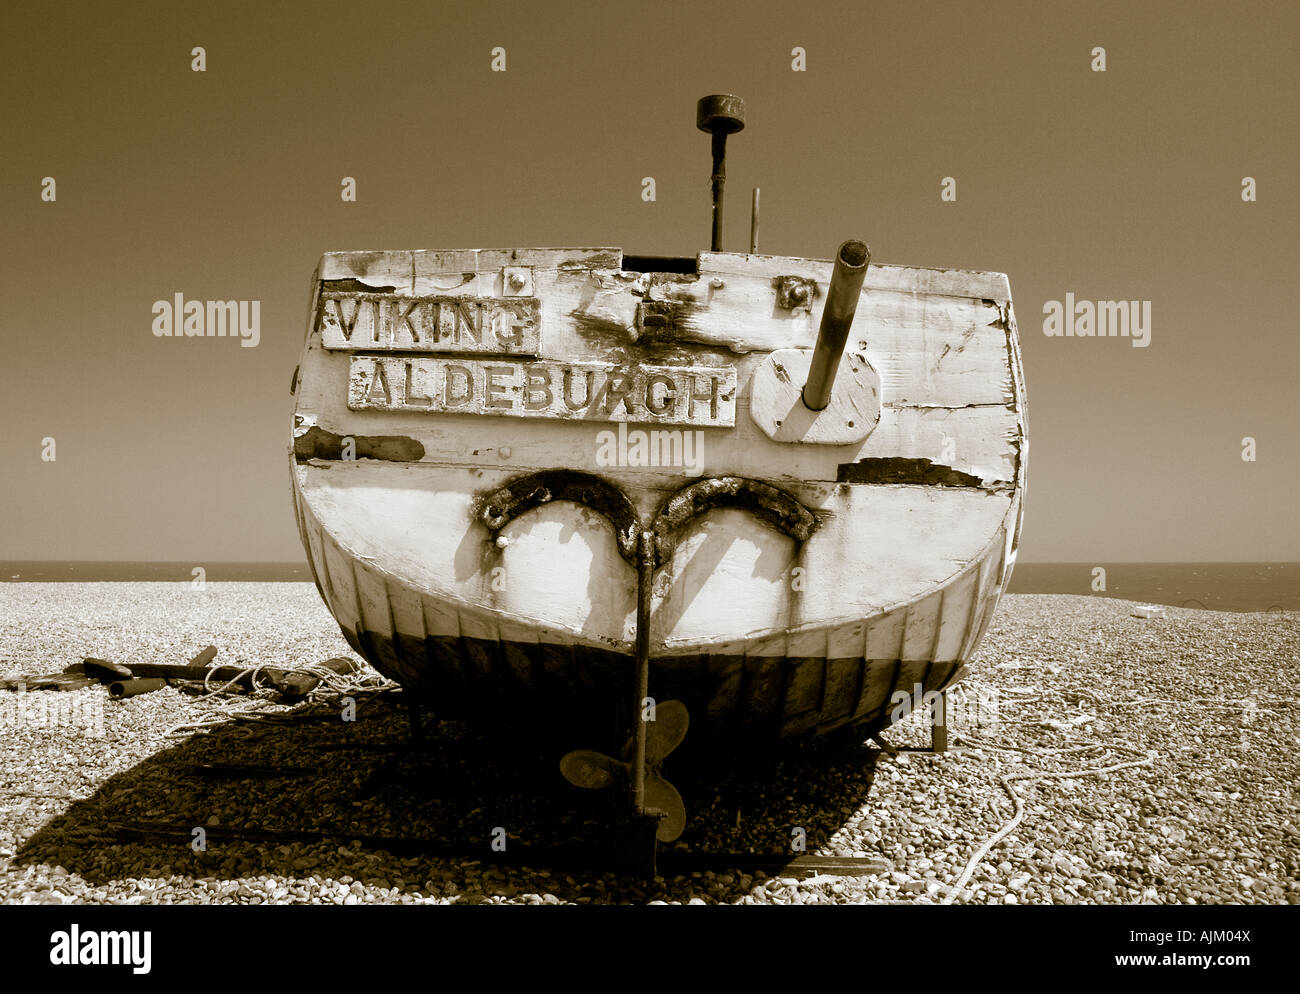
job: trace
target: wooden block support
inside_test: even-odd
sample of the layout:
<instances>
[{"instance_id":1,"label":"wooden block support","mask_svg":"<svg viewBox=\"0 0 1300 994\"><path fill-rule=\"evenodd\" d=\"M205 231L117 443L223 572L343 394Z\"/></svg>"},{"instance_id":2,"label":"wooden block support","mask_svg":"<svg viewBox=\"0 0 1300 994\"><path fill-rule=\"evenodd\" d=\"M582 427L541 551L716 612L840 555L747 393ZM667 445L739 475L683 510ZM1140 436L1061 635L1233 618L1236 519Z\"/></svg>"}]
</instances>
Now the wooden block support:
<instances>
[{"instance_id":1,"label":"wooden block support","mask_svg":"<svg viewBox=\"0 0 1300 994\"><path fill-rule=\"evenodd\" d=\"M948 745L948 736L946 710L947 702L945 692L940 692L931 705L931 751L937 754L946 752Z\"/></svg>"}]
</instances>

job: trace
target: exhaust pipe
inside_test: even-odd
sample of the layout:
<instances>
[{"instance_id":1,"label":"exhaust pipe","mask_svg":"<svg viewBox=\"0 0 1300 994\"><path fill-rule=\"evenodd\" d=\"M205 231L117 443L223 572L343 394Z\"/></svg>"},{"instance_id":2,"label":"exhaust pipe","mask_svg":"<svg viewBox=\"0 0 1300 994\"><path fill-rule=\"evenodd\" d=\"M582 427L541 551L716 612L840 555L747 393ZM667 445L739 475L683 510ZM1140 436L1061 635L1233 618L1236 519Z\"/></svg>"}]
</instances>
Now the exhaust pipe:
<instances>
[{"instance_id":1,"label":"exhaust pipe","mask_svg":"<svg viewBox=\"0 0 1300 994\"><path fill-rule=\"evenodd\" d=\"M814 352L802 396L805 406L814 411L824 410L829 404L837 371L855 314L870 256L869 247L861 241L851 240L841 244L836 258Z\"/></svg>"},{"instance_id":2,"label":"exhaust pipe","mask_svg":"<svg viewBox=\"0 0 1300 994\"><path fill-rule=\"evenodd\" d=\"M162 689L168 684L164 678L141 678L117 681L110 684L108 690L110 698L116 700L132 697Z\"/></svg>"}]
</instances>

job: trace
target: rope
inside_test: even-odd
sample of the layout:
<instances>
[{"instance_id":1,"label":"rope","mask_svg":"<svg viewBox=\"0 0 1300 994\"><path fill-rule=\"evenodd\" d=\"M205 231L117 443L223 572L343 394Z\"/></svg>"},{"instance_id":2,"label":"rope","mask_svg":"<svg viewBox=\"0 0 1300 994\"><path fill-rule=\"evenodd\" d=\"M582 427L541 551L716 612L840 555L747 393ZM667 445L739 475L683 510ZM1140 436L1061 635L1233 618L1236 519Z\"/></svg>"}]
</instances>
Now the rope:
<instances>
[{"instance_id":1,"label":"rope","mask_svg":"<svg viewBox=\"0 0 1300 994\"><path fill-rule=\"evenodd\" d=\"M1152 765L1156 757L1154 753L1148 753L1143 759L1124 762L1102 767L1068 771L1048 772L1040 771L999 775L999 781L1013 801L1014 813L1010 820L1004 825L974 853L956 882L949 887L941 903L945 905L950 905L961 892L984 857L1022 821L1025 811L1022 796L1012 787L1012 781L1025 781L1030 782L1058 778L1078 778L1095 776L1123 769ZM1138 751L1121 746L1096 744L1092 746L1077 747L1073 750L1051 750L1055 753L1088 749L1107 748L1138 755ZM1048 753L1048 750L1018 749L1014 751ZM986 748L975 740L967 739L974 742L978 748Z\"/></svg>"},{"instance_id":2,"label":"rope","mask_svg":"<svg viewBox=\"0 0 1300 994\"><path fill-rule=\"evenodd\" d=\"M1094 743L1062 748L1026 747L993 744L962 732L961 738L978 749L1028 754L1046 758L1105 750L1111 750L1143 758L1103 766L1056 772L1028 771L998 776L999 782L1012 801L1014 810L1010 819L992 836L976 850L955 882L947 888L941 904L950 905L965 888L974 872L989 852L1021 823L1025 813L1024 800L1013 786L1014 782L1034 782L1046 780L1092 777L1125 769L1152 765L1159 754L1154 751L1145 752L1113 743ZM1150 705L1181 707L1215 707L1259 713L1283 713L1260 705L1267 704L1284 708L1300 705L1299 699L1260 695L1256 698L1200 698L1183 701L1154 698L1118 700L1087 688L1075 688L1045 693L999 689L980 683L967 683L968 692L990 691L999 698L999 706L1016 705L1087 698L1101 709ZM1023 727L1047 724L1044 719L1024 719L1013 722L999 717L997 724Z\"/></svg>"},{"instance_id":3,"label":"rope","mask_svg":"<svg viewBox=\"0 0 1300 994\"><path fill-rule=\"evenodd\" d=\"M213 668L204 669L203 685L205 692L197 700L218 713L176 724L163 733L164 738L208 733L211 728L240 722L254 724L291 723L315 712L323 712L332 708L326 698L370 696L391 691L399 685L378 674L358 669L345 675L318 663L287 667L258 664L246 666L233 678L216 687L212 685ZM252 694L271 690L259 682L269 668L285 673L305 673L317 678L319 683L309 691L305 702L283 711L271 711L267 709L281 706L271 698L258 698L241 707L236 706L246 700L242 694L234 694L230 690L247 679Z\"/></svg>"}]
</instances>

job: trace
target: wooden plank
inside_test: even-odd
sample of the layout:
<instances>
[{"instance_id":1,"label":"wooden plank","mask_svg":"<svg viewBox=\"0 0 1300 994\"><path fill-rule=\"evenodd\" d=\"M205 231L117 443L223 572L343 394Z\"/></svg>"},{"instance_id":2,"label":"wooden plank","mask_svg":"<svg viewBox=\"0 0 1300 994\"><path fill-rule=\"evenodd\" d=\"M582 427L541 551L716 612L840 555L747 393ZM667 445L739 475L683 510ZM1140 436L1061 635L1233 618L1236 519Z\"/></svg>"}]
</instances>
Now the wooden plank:
<instances>
[{"instance_id":1,"label":"wooden plank","mask_svg":"<svg viewBox=\"0 0 1300 994\"><path fill-rule=\"evenodd\" d=\"M417 279L440 274L493 272L512 264L552 270L568 267L618 270L624 253L620 247L346 251L324 253L318 268L322 280L354 279L410 285L413 270ZM1008 280L1003 273L900 265L872 262L865 279L865 289L1008 300ZM794 257L702 252L697 257L698 274L741 275L766 278L790 274L828 283L832 262Z\"/></svg>"},{"instance_id":2,"label":"wooden plank","mask_svg":"<svg viewBox=\"0 0 1300 994\"><path fill-rule=\"evenodd\" d=\"M893 688L889 691L888 710L891 716L897 708L904 708L893 696L901 692L909 697L909 703L905 706L905 714L910 714L919 702L918 698L924 694L924 682L926 673L931 663L925 660L903 660L899 665ZM918 687L922 688L918 695Z\"/></svg>"},{"instance_id":3,"label":"wooden plank","mask_svg":"<svg viewBox=\"0 0 1300 994\"><path fill-rule=\"evenodd\" d=\"M885 659L889 660L902 658L903 650L903 638L906 616L906 609L897 609L872 619L867 630L865 656L873 660Z\"/></svg>"},{"instance_id":4,"label":"wooden plank","mask_svg":"<svg viewBox=\"0 0 1300 994\"><path fill-rule=\"evenodd\" d=\"M787 684L784 712L787 718L793 720L802 715L807 716L806 728L814 727L819 718L826 681L826 655L827 635L823 629L790 633L788 637L788 656L786 665L792 669Z\"/></svg>"},{"instance_id":5,"label":"wooden plank","mask_svg":"<svg viewBox=\"0 0 1300 994\"><path fill-rule=\"evenodd\" d=\"M859 698L860 685L863 677L864 659L860 656L828 659L826 666L826 678L821 709L821 723L844 720L850 716Z\"/></svg>"},{"instance_id":6,"label":"wooden plank","mask_svg":"<svg viewBox=\"0 0 1300 994\"><path fill-rule=\"evenodd\" d=\"M335 600L331 609L341 626L355 631L361 627L362 610L353 576L351 556L343 551L322 527L323 560L325 564L330 586L335 591Z\"/></svg>"},{"instance_id":7,"label":"wooden plank","mask_svg":"<svg viewBox=\"0 0 1300 994\"><path fill-rule=\"evenodd\" d=\"M783 673L786 664L783 658L765 655L747 655L744 661L744 674L741 705L744 721L753 725L780 715L782 703Z\"/></svg>"},{"instance_id":8,"label":"wooden plank","mask_svg":"<svg viewBox=\"0 0 1300 994\"><path fill-rule=\"evenodd\" d=\"M389 582L387 586L388 601L390 606L393 627L396 634L422 642L426 636L425 620L422 599L408 587L401 583Z\"/></svg>"},{"instance_id":9,"label":"wooden plank","mask_svg":"<svg viewBox=\"0 0 1300 994\"><path fill-rule=\"evenodd\" d=\"M351 560L361 612L361 627L370 632L382 635L391 640L395 633L392 613L385 584L384 578L362 561L355 558Z\"/></svg>"},{"instance_id":10,"label":"wooden plank","mask_svg":"<svg viewBox=\"0 0 1300 994\"><path fill-rule=\"evenodd\" d=\"M505 266L529 266L537 268L587 267L616 268L621 264L622 253L620 248L539 248L535 249L482 249L357 251L324 253L319 265L320 279L326 281L355 279L374 287L389 286L396 290L406 289L408 293L437 292L441 288L430 283L446 283L447 275L484 273L498 276Z\"/></svg>"},{"instance_id":11,"label":"wooden plank","mask_svg":"<svg viewBox=\"0 0 1300 994\"><path fill-rule=\"evenodd\" d=\"M864 290L889 290L911 293L924 293L1005 300L1010 297L1007 277L1000 273L969 270L932 268L878 263L873 260L865 276ZM818 260L790 257L703 252L698 254L698 270L700 274L730 274L768 278L789 275L813 279L820 283L828 284L833 263L829 260Z\"/></svg>"},{"instance_id":12,"label":"wooden plank","mask_svg":"<svg viewBox=\"0 0 1300 994\"><path fill-rule=\"evenodd\" d=\"M975 476L991 487L1010 487L1016 474L1017 452L1010 442L1021 434L1018 414L1006 407L949 409L883 408L877 428L862 443L843 447L795 445L771 441L752 421L745 398L740 399L733 429L698 428L700 435L680 442L704 475L742 475L778 482L836 482L841 466L866 458L928 458L932 464ZM446 413L428 417L396 412L347 412L341 397L332 414L319 419L319 427L337 436L413 439L423 449L422 462L471 466L507 466L519 472L560 466L601 474L610 470L599 436L609 425L524 418L490 418ZM630 458L616 470L625 480L662 472L655 465L633 465ZM642 444L648 451L664 440L651 438L646 427ZM299 428L304 431L318 422L314 417Z\"/></svg>"},{"instance_id":13,"label":"wooden plank","mask_svg":"<svg viewBox=\"0 0 1300 994\"><path fill-rule=\"evenodd\" d=\"M299 507L305 533L307 537L306 550L317 580L320 591L332 613L338 616L334 606L337 602L337 596L332 586L324 552L324 548L320 522L309 508L299 489L295 488L294 503Z\"/></svg>"},{"instance_id":14,"label":"wooden plank","mask_svg":"<svg viewBox=\"0 0 1300 994\"><path fill-rule=\"evenodd\" d=\"M938 661L951 661L959 658L962 646L971 625L976 597L977 567L967 570L945 590L937 636L932 659Z\"/></svg>"},{"instance_id":15,"label":"wooden plank","mask_svg":"<svg viewBox=\"0 0 1300 994\"><path fill-rule=\"evenodd\" d=\"M867 626L865 620L833 627L827 634L828 671L823 706L823 719L842 719L851 716L861 699L864 685L868 678L864 656Z\"/></svg>"},{"instance_id":16,"label":"wooden plank","mask_svg":"<svg viewBox=\"0 0 1300 994\"><path fill-rule=\"evenodd\" d=\"M459 613L454 605L436 596L421 596L426 636L426 656L431 668L449 676L453 683L464 681L464 667Z\"/></svg>"},{"instance_id":17,"label":"wooden plank","mask_svg":"<svg viewBox=\"0 0 1300 994\"><path fill-rule=\"evenodd\" d=\"M901 664L898 659L872 659L865 662L866 669L860 694L853 711L854 719L863 718L881 711L887 707Z\"/></svg>"},{"instance_id":18,"label":"wooden plank","mask_svg":"<svg viewBox=\"0 0 1300 994\"><path fill-rule=\"evenodd\" d=\"M968 660L973 653L983 631L990 602L996 599L993 574L997 557L994 550L999 547L1000 532L986 547L978 557L977 576L972 614L958 658L963 661Z\"/></svg>"},{"instance_id":19,"label":"wooden plank","mask_svg":"<svg viewBox=\"0 0 1300 994\"><path fill-rule=\"evenodd\" d=\"M973 475L991 485L1011 483L1023 439L1019 415L1007 405L943 408L883 407L879 424L863 442L842 446L798 446L771 440L751 420L747 387L738 391L733 429L701 429L703 469L711 474L738 473L769 479L836 480L840 465L864 458L929 458L933 464ZM316 427L338 438L346 435L410 439L420 444L425 461L483 464L504 459L521 468L563 465L595 471L602 456L597 437L603 426L584 420L558 422L550 419L494 419L474 415L405 410L393 411L348 411L348 362L313 348L303 357L301 382L298 393L298 435ZM739 384L747 382L746 360L734 364ZM630 465L619 468L629 474L644 472L646 467ZM386 378L404 386L404 373Z\"/></svg>"},{"instance_id":20,"label":"wooden plank","mask_svg":"<svg viewBox=\"0 0 1300 994\"><path fill-rule=\"evenodd\" d=\"M735 653L712 652L707 655L705 685L708 689L705 712L708 721L712 724L727 721L739 716L740 705L742 701L741 688L744 665L744 655Z\"/></svg>"},{"instance_id":21,"label":"wooden plank","mask_svg":"<svg viewBox=\"0 0 1300 994\"><path fill-rule=\"evenodd\" d=\"M938 629L939 613L943 595L941 590L910 605L908 609L901 657L905 660L915 660L930 661L935 636Z\"/></svg>"},{"instance_id":22,"label":"wooden plank","mask_svg":"<svg viewBox=\"0 0 1300 994\"><path fill-rule=\"evenodd\" d=\"M499 685L499 662L501 654L497 620L485 612L461 607L459 612L462 641L461 650L467 666L466 673L473 673L476 679Z\"/></svg>"},{"instance_id":23,"label":"wooden plank","mask_svg":"<svg viewBox=\"0 0 1300 994\"><path fill-rule=\"evenodd\" d=\"M930 715L931 737L931 750L937 754L946 752L948 744L948 728L947 699L946 694L941 692L939 698L932 702Z\"/></svg>"},{"instance_id":24,"label":"wooden plank","mask_svg":"<svg viewBox=\"0 0 1300 994\"><path fill-rule=\"evenodd\" d=\"M502 645L504 661L507 669L523 688L532 688L536 683L534 659L541 659L537 648L539 640L537 628L512 619L503 618L498 621L498 633Z\"/></svg>"}]
</instances>

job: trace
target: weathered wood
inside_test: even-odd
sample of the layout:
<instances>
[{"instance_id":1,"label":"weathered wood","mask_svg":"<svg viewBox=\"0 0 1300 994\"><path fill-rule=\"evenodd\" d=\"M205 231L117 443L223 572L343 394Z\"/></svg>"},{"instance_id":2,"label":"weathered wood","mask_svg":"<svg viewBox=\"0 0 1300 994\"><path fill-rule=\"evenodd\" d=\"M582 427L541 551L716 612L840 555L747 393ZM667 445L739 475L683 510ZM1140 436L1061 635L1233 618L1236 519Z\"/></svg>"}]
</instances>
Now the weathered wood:
<instances>
[{"instance_id":1,"label":"weathered wood","mask_svg":"<svg viewBox=\"0 0 1300 994\"><path fill-rule=\"evenodd\" d=\"M413 295L444 292L481 279L487 292L503 293L505 288L505 267L522 266L554 271L564 268L616 268L621 264L622 252L619 248L537 248L533 249L481 249L426 251L329 252L323 256L318 271L320 283L355 280L379 292L404 291Z\"/></svg>"},{"instance_id":2,"label":"weathered wood","mask_svg":"<svg viewBox=\"0 0 1300 994\"><path fill-rule=\"evenodd\" d=\"M882 408L879 424L862 443L842 447L782 444L770 441L750 416L748 396L738 399L735 426L724 436L719 429L701 428L696 449L706 475L737 475L782 482L837 481L840 466L860 459L902 456L928 459L934 464L974 476L990 487L1010 487L1016 478L1020 417L1007 407L941 408ZM358 459L366 458L361 439L394 439L422 454L418 462L472 466L504 466L521 471L559 466L591 472L609 471L601 456L600 432L610 429L609 424L478 417L445 413L422 423L412 421L413 414L354 412L360 423L349 427L343 415L333 412L318 422L316 414L299 413L300 423L293 429L301 437L318 426L335 440L332 453L320 457L338 459L340 439L353 437ZM619 475L629 479L662 472L656 463L618 466ZM642 424L649 445L649 430L669 431ZM683 449L686 440L679 437L670 444ZM654 443L661 448L664 442L662 434Z\"/></svg>"},{"instance_id":3,"label":"weathered wood","mask_svg":"<svg viewBox=\"0 0 1300 994\"><path fill-rule=\"evenodd\" d=\"M235 679L248 672L249 667L241 666L214 666L199 670L186 664L174 663L133 663L129 666L127 675L119 678L124 680L137 679L168 679L189 680L202 679L206 675L217 686Z\"/></svg>"},{"instance_id":4,"label":"weathered wood","mask_svg":"<svg viewBox=\"0 0 1300 994\"><path fill-rule=\"evenodd\" d=\"M81 665L84 673L88 676L104 682L120 679L130 679L132 675L132 670L124 665L109 661L92 657L86 657Z\"/></svg>"},{"instance_id":5,"label":"weathered wood","mask_svg":"<svg viewBox=\"0 0 1300 994\"><path fill-rule=\"evenodd\" d=\"M932 701L930 710L931 742L931 749L934 753L939 754L946 752L948 747L947 704L947 695L941 692L936 700Z\"/></svg>"},{"instance_id":6,"label":"weathered wood","mask_svg":"<svg viewBox=\"0 0 1300 994\"><path fill-rule=\"evenodd\" d=\"M850 353L838 371L827 408L811 411L804 402L802 392L813 354L806 350L782 349L771 353L753 374L750 390L750 415L763 433L775 441L841 446L860 442L870 434L880 419L879 377L861 354Z\"/></svg>"},{"instance_id":7,"label":"weathered wood","mask_svg":"<svg viewBox=\"0 0 1300 994\"><path fill-rule=\"evenodd\" d=\"M864 292L887 290L912 294L924 293L966 298L985 298L998 301L1010 300L1008 277L1000 273L885 264L873 262L864 279ZM698 255L698 272L703 276L711 274L751 275L770 278L786 275L804 276L828 285L833 262L793 257L703 252Z\"/></svg>"}]
</instances>

